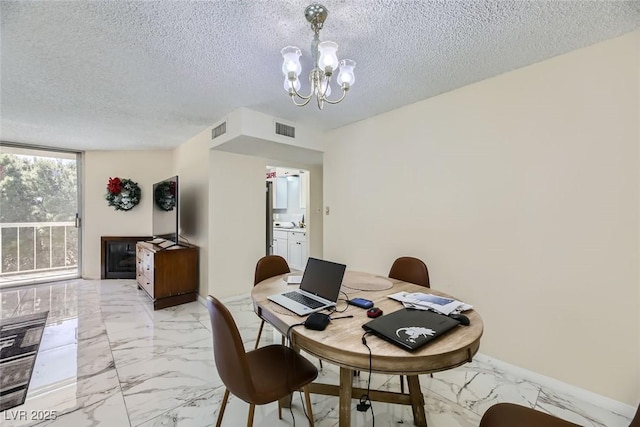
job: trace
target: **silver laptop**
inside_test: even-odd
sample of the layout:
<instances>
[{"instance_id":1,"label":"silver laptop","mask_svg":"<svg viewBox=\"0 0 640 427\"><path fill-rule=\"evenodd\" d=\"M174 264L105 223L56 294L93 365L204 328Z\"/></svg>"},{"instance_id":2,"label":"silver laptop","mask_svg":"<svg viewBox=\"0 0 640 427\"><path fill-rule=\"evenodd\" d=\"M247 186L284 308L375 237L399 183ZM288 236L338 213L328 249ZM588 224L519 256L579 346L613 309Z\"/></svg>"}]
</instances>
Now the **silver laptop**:
<instances>
[{"instance_id":1,"label":"silver laptop","mask_svg":"<svg viewBox=\"0 0 640 427\"><path fill-rule=\"evenodd\" d=\"M292 290L269 296L268 299L280 305L301 316L307 315L335 305L339 294L344 274L346 269L346 265L336 263L310 257L307 262L306 266L299 289Z\"/></svg>"}]
</instances>

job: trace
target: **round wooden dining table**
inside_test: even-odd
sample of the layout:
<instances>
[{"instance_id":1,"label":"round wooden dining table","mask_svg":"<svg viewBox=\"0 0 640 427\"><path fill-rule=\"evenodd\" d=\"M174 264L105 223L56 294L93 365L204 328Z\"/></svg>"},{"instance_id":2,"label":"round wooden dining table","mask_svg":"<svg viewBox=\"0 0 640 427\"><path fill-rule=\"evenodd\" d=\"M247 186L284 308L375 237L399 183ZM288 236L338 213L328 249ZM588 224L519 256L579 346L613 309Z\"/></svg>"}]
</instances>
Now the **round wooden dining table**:
<instances>
[{"instance_id":1,"label":"round wooden dining table","mask_svg":"<svg viewBox=\"0 0 640 427\"><path fill-rule=\"evenodd\" d=\"M369 321L365 309L347 305L346 300L358 297L370 300L386 314L402 309L401 303L387 296L401 291L412 292L422 292L447 297L451 296L432 288L428 288L386 277L360 272L346 271L336 309L340 311L348 307L345 312L332 314L332 318L353 314L353 318L332 320L324 331L318 331L299 326L289 329L293 325L301 323L306 319L268 300L268 296L281 292L295 289L299 285L288 285L285 281L287 275L274 276L254 286L251 294L255 313L284 335L289 331L292 347L340 367L340 385L312 383L310 387L312 393L339 396L339 427L350 427L351 413L351 400L360 398L368 390L352 387L354 372L359 371L368 372L371 364L371 371L375 373L406 375L408 380L408 393L398 393L386 391L370 390L368 394L371 400L411 405L415 426L427 426L423 397L418 375L447 370L470 362L479 349L483 328L482 318L474 309L463 312L470 320L469 326L459 326L415 351L409 352L374 335L366 335L366 347L362 339L364 332L362 325Z\"/></svg>"}]
</instances>

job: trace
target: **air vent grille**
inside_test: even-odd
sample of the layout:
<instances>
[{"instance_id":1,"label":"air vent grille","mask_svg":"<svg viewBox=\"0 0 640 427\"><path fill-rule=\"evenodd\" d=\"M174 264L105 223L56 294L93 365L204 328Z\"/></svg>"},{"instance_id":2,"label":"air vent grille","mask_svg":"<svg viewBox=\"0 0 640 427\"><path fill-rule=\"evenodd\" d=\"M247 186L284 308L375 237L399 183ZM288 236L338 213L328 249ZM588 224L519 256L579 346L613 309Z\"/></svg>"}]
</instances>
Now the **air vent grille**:
<instances>
[{"instance_id":1,"label":"air vent grille","mask_svg":"<svg viewBox=\"0 0 640 427\"><path fill-rule=\"evenodd\" d=\"M295 138L295 127L276 122L275 123L275 132L276 134L292 138Z\"/></svg>"},{"instance_id":2,"label":"air vent grille","mask_svg":"<svg viewBox=\"0 0 640 427\"><path fill-rule=\"evenodd\" d=\"M214 128L213 127L212 134L212 139L214 139L226 133L226 121L221 124Z\"/></svg>"}]
</instances>

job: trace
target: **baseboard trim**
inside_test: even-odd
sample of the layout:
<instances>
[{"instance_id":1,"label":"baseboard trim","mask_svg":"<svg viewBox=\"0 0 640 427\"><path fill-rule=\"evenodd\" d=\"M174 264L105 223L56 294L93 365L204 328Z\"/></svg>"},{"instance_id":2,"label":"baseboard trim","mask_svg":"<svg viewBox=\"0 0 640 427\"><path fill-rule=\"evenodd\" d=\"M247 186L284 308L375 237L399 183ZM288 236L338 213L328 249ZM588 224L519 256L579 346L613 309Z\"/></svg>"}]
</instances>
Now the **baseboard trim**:
<instances>
[{"instance_id":1,"label":"baseboard trim","mask_svg":"<svg viewBox=\"0 0 640 427\"><path fill-rule=\"evenodd\" d=\"M473 357L480 362L489 364L500 370L508 372L519 378L535 383L552 392L556 392L569 395L590 404L624 416L630 419L635 415L637 408L622 402L617 401L613 399L561 381L520 367L483 354L478 353Z\"/></svg>"},{"instance_id":2,"label":"baseboard trim","mask_svg":"<svg viewBox=\"0 0 640 427\"><path fill-rule=\"evenodd\" d=\"M202 304L202 305L206 307L206 298L204 298L200 295L198 293L197 301Z\"/></svg>"}]
</instances>

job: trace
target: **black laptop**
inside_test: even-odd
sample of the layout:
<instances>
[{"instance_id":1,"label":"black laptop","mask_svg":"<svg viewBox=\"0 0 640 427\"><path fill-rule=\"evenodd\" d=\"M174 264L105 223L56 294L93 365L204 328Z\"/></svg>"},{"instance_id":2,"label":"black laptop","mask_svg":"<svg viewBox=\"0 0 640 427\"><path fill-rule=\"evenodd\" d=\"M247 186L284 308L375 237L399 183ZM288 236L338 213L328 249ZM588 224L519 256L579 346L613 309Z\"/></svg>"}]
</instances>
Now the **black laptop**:
<instances>
[{"instance_id":1,"label":"black laptop","mask_svg":"<svg viewBox=\"0 0 640 427\"><path fill-rule=\"evenodd\" d=\"M458 325L458 321L448 317L431 311L417 310L405 309L381 316L367 323L362 325L363 329L376 335L409 351L414 351Z\"/></svg>"}]
</instances>

